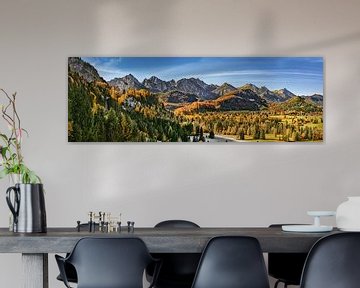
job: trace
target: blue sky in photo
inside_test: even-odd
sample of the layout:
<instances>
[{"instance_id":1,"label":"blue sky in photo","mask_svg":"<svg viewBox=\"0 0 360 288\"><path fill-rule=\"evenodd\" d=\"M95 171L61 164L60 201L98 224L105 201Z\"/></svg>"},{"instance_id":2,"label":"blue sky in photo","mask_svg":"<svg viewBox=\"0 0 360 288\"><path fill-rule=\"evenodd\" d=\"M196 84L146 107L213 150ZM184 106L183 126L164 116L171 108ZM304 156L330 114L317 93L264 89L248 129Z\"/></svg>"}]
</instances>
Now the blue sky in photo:
<instances>
[{"instance_id":1,"label":"blue sky in photo","mask_svg":"<svg viewBox=\"0 0 360 288\"><path fill-rule=\"evenodd\" d=\"M122 77L130 73L136 77L140 82L147 78L154 76L166 81L192 77L201 79L208 84L215 84L220 85L226 82L236 87L239 87L247 83L251 83L257 86L265 86L271 90L286 88L297 95L310 95L316 93L323 94L323 57L83 57L81 58L95 67L103 78L108 81L116 77Z\"/></svg>"}]
</instances>

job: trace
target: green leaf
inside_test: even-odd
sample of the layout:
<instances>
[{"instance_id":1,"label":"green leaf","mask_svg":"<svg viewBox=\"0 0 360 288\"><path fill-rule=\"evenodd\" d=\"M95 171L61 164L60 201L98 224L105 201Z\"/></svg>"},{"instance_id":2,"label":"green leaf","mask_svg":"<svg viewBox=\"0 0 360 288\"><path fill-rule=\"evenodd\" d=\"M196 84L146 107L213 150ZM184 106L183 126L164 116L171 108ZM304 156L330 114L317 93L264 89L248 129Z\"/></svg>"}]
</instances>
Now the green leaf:
<instances>
[{"instance_id":1,"label":"green leaf","mask_svg":"<svg viewBox=\"0 0 360 288\"><path fill-rule=\"evenodd\" d=\"M17 154L15 153L13 153L10 158L11 159L15 160L16 158L17 160Z\"/></svg>"},{"instance_id":2,"label":"green leaf","mask_svg":"<svg viewBox=\"0 0 360 288\"><path fill-rule=\"evenodd\" d=\"M40 182L39 179L39 177L32 171L30 171L28 175L29 177L30 183L31 183L35 184Z\"/></svg>"},{"instance_id":3,"label":"green leaf","mask_svg":"<svg viewBox=\"0 0 360 288\"><path fill-rule=\"evenodd\" d=\"M27 130L23 128L20 129L25 132L27 137L29 137L29 134Z\"/></svg>"},{"instance_id":4,"label":"green leaf","mask_svg":"<svg viewBox=\"0 0 360 288\"><path fill-rule=\"evenodd\" d=\"M1 154L3 158L6 158L6 152L8 151L8 147L2 147L1 150Z\"/></svg>"},{"instance_id":5,"label":"green leaf","mask_svg":"<svg viewBox=\"0 0 360 288\"><path fill-rule=\"evenodd\" d=\"M1 170L0 173L0 179L2 179L8 175L9 174L9 170L6 168L5 168Z\"/></svg>"},{"instance_id":6,"label":"green leaf","mask_svg":"<svg viewBox=\"0 0 360 288\"><path fill-rule=\"evenodd\" d=\"M31 170L26 166L22 163L18 166L22 178L22 182L25 183L29 183L34 184L41 183L41 181L40 177L37 176L34 171Z\"/></svg>"},{"instance_id":7,"label":"green leaf","mask_svg":"<svg viewBox=\"0 0 360 288\"><path fill-rule=\"evenodd\" d=\"M5 141L3 142L8 142L8 137L4 134L0 133L0 137Z\"/></svg>"}]
</instances>

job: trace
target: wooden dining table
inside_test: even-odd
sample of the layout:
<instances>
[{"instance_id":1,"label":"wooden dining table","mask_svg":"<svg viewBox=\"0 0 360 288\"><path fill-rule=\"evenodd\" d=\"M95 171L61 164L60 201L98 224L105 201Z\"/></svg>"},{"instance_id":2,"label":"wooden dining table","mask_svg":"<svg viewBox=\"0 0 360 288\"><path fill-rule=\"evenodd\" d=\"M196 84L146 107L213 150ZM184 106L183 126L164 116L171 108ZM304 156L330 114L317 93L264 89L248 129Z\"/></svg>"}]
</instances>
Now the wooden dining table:
<instances>
[{"instance_id":1,"label":"wooden dining table","mask_svg":"<svg viewBox=\"0 0 360 288\"><path fill-rule=\"evenodd\" d=\"M137 228L129 232L125 226L120 232L115 232L107 233L98 231L94 232L90 232L86 229L78 232L76 228L48 228L47 233L33 233L25 234L9 232L7 228L0 228L0 253L22 253L23 288L48 288L48 253L66 253L71 251L77 241L84 237L139 237L144 241L151 253L201 253L209 239L216 236L231 235L251 236L257 238L264 253L272 252L285 253L291 252L296 253L308 252L316 241L323 236L339 232L336 230L326 233L305 233L283 232L280 227L269 228L261 227L234 227L212 228Z\"/></svg>"}]
</instances>

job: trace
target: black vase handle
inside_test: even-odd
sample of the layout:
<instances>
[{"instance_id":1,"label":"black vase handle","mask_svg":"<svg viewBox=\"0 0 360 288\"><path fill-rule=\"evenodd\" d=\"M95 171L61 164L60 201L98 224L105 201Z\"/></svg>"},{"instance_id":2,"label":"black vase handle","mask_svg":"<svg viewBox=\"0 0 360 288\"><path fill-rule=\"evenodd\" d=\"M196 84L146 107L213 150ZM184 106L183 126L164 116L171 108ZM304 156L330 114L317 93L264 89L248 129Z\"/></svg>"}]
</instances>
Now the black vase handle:
<instances>
[{"instance_id":1,"label":"black vase handle","mask_svg":"<svg viewBox=\"0 0 360 288\"><path fill-rule=\"evenodd\" d=\"M16 224L18 221L19 212L20 196L20 192L18 188L14 186L10 187L9 187L6 192L6 200L10 210L12 213L14 217L14 223ZM14 205L11 201L11 192L14 191Z\"/></svg>"}]
</instances>

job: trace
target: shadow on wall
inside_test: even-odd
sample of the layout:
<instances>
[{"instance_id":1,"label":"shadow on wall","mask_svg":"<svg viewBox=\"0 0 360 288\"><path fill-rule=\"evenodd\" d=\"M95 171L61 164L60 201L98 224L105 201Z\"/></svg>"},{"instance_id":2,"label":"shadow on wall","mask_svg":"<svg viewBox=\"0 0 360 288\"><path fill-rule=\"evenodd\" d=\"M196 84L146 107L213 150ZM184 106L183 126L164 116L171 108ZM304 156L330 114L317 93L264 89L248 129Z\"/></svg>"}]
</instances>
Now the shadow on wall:
<instances>
[{"instance_id":1,"label":"shadow on wall","mask_svg":"<svg viewBox=\"0 0 360 288\"><path fill-rule=\"evenodd\" d=\"M269 52L273 51L276 55L295 55L299 53L308 52L329 48L336 46L345 45L351 43L356 42L360 40L360 31L336 36L332 38L319 40L319 41L308 42L304 44L299 43L295 46L287 48L276 48L274 41L276 32L275 21L273 14L267 11L263 11L259 16L258 24L256 28L255 46L253 55L268 54L263 52L265 51Z\"/></svg>"},{"instance_id":2,"label":"shadow on wall","mask_svg":"<svg viewBox=\"0 0 360 288\"><path fill-rule=\"evenodd\" d=\"M159 1L116 1L103 2L98 6L97 11L98 30L96 44L99 52L107 51L100 56L128 56L132 55L141 56L151 56L162 55L160 51L171 51L173 45L176 45L175 41L168 40L171 39L174 22L172 19L177 10L178 1L163 1L164 5L159 10Z\"/></svg>"},{"instance_id":3,"label":"shadow on wall","mask_svg":"<svg viewBox=\"0 0 360 288\"><path fill-rule=\"evenodd\" d=\"M302 45L298 45L295 47L291 47L280 52L285 53L290 53L288 54L294 53L307 52L309 51L322 49L326 48L330 48L336 46L343 45L355 42L360 41L360 32L356 32L354 33L342 35L329 39L325 39L317 42L307 43Z\"/></svg>"},{"instance_id":4,"label":"shadow on wall","mask_svg":"<svg viewBox=\"0 0 360 288\"><path fill-rule=\"evenodd\" d=\"M274 47L274 37L275 31L273 15L272 14L265 11L263 11L258 18L259 19L255 30L256 31L256 35L254 43L255 45L254 51L254 55L259 54L263 54L265 50L271 51L275 51L277 47Z\"/></svg>"}]
</instances>

